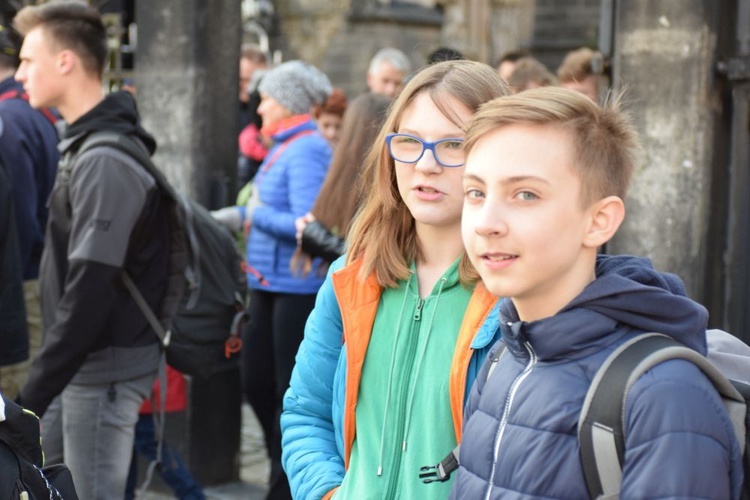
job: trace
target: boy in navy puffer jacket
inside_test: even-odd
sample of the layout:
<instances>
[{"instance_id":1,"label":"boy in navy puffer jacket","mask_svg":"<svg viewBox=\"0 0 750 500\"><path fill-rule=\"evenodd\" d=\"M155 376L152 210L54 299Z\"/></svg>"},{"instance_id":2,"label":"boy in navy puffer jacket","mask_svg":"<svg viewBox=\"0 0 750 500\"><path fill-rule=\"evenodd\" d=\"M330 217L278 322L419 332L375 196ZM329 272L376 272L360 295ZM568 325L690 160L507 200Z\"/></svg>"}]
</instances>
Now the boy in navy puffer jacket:
<instances>
[{"instance_id":1,"label":"boy in navy puffer jacket","mask_svg":"<svg viewBox=\"0 0 750 500\"><path fill-rule=\"evenodd\" d=\"M597 256L597 249L613 237L625 217L624 201L638 146L637 134L614 102L601 108L575 91L546 87L491 101L476 114L465 137L467 157L464 185L463 238L469 256L490 292L510 299L500 302L499 323L484 328L500 328L506 349L489 379L486 362L466 406L459 470L451 498L588 498L579 452L577 425L585 394L598 368L616 347L637 334L654 331L666 334L705 355L707 310L685 296L685 289L677 277L656 272L646 258ZM625 407L625 446L621 498L738 498L743 477L740 451L726 412L710 381L690 361L670 360L654 367L634 383Z\"/></svg>"}]
</instances>

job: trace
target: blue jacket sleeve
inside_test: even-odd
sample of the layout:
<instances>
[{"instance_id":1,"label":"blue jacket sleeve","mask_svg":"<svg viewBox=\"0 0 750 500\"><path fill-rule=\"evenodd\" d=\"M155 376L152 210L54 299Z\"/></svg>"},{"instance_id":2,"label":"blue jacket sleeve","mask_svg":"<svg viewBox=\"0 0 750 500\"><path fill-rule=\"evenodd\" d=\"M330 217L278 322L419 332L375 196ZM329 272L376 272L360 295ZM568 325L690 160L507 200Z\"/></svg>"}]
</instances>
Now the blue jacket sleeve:
<instances>
[{"instance_id":1,"label":"blue jacket sleeve","mask_svg":"<svg viewBox=\"0 0 750 500\"><path fill-rule=\"evenodd\" d=\"M626 402L626 451L623 469L621 498L739 498L742 481L742 459L729 417L720 397L711 383L694 364L681 360L672 360L659 365L642 376L633 386Z\"/></svg>"},{"instance_id":2,"label":"blue jacket sleeve","mask_svg":"<svg viewBox=\"0 0 750 500\"><path fill-rule=\"evenodd\" d=\"M296 243L296 236L295 219L310 211L319 192L326 175L330 158L330 150L326 144L318 141L319 137L300 138L286 150L282 155L287 164L286 174L288 185L288 203L289 211L282 210L272 205L262 205L257 207L252 214L252 225L278 238L283 238Z\"/></svg>"},{"instance_id":3,"label":"blue jacket sleeve","mask_svg":"<svg viewBox=\"0 0 750 500\"><path fill-rule=\"evenodd\" d=\"M490 361L497 351L503 347L502 342L498 340L489 351L474 380L470 381L474 384L471 387L464 409L463 422L464 427L478 406L482 393L488 379L488 374L491 363ZM467 384L471 383L467 378Z\"/></svg>"},{"instance_id":4,"label":"blue jacket sleeve","mask_svg":"<svg viewBox=\"0 0 750 500\"><path fill-rule=\"evenodd\" d=\"M315 307L307 321L304 339L299 348L289 388L285 394L281 419L282 439L282 462L290 483L293 498L318 499L342 483L345 474L344 461L338 448L334 419L341 419L340 411L333 408L334 393L334 380L342 349L342 320L332 283L331 274L337 266L332 266L328 276L318 293Z\"/></svg>"}]
</instances>

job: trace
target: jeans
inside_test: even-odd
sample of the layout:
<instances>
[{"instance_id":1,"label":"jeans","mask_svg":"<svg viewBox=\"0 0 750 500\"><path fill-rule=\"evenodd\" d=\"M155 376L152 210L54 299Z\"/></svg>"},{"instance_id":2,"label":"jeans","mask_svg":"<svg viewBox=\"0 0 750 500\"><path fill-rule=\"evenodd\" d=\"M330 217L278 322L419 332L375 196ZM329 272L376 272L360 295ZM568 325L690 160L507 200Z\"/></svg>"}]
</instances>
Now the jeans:
<instances>
[{"instance_id":1,"label":"jeans","mask_svg":"<svg viewBox=\"0 0 750 500\"><path fill-rule=\"evenodd\" d=\"M40 428L42 449L44 453L45 465L51 465L64 463L63 450L62 425L62 408L61 401L62 397L60 395L53 399L49 406L40 420Z\"/></svg>"},{"instance_id":2,"label":"jeans","mask_svg":"<svg viewBox=\"0 0 750 500\"><path fill-rule=\"evenodd\" d=\"M175 496L180 500L206 500L200 485L194 479L177 452L162 440L162 463L155 469L164 482L172 489ZM137 486L137 455L141 455L150 461L155 460L157 452L157 445L153 415L149 414L144 414L139 417L135 432L135 443L126 492L125 500L132 500Z\"/></svg>"},{"instance_id":3,"label":"jeans","mask_svg":"<svg viewBox=\"0 0 750 500\"><path fill-rule=\"evenodd\" d=\"M60 418L55 418L55 404L46 412L42 421L43 440L50 440L44 451L49 450L51 456L59 455L59 451L52 448L56 434L62 431L62 454L65 464L70 468L78 496L82 500L122 500L124 493L133 450L135 427L141 405L150 393L156 373L133 380L99 385L87 385L69 384L62 393L60 400L61 407Z\"/></svg>"}]
</instances>

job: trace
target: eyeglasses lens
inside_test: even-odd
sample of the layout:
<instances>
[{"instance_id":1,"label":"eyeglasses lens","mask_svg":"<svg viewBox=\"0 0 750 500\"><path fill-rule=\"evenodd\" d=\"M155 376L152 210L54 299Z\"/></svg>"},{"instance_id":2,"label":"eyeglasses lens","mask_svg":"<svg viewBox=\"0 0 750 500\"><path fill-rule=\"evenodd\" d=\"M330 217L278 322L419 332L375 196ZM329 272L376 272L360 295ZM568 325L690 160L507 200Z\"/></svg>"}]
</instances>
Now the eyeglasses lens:
<instances>
[{"instance_id":1,"label":"eyeglasses lens","mask_svg":"<svg viewBox=\"0 0 750 500\"><path fill-rule=\"evenodd\" d=\"M418 139L407 135L396 134L391 138L390 145L390 151L391 155L395 160L407 163L413 163L418 161L421 157L425 148L425 144ZM464 162L464 153L462 147L462 141L457 139L446 139L435 142L433 151L437 161L444 166L461 166Z\"/></svg>"}]
</instances>

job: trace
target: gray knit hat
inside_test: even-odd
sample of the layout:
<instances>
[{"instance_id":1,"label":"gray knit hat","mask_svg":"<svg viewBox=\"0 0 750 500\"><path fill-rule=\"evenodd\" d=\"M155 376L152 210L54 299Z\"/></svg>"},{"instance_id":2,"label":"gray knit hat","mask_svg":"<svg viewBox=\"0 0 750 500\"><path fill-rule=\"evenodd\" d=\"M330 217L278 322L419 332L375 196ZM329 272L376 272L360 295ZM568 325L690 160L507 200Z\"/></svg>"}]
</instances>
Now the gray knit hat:
<instances>
[{"instance_id":1,"label":"gray knit hat","mask_svg":"<svg viewBox=\"0 0 750 500\"><path fill-rule=\"evenodd\" d=\"M314 104L322 104L332 92L332 86L327 76L315 67L303 61L293 60L282 64L270 70L262 79L259 86L259 92L268 94L295 115L308 113Z\"/></svg>"}]
</instances>

